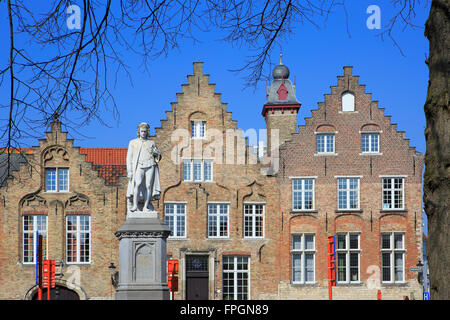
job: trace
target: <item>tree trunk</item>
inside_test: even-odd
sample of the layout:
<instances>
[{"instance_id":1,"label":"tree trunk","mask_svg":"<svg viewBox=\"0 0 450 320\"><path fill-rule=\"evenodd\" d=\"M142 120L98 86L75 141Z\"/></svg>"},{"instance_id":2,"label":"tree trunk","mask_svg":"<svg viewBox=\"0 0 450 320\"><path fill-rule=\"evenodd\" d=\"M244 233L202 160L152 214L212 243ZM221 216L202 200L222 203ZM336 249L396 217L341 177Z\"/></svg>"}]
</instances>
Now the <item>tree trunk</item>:
<instances>
[{"instance_id":1,"label":"tree trunk","mask_svg":"<svg viewBox=\"0 0 450 320\"><path fill-rule=\"evenodd\" d=\"M450 192L450 118L449 99L449 64L450 26L449 22L450 12L450 0L432 0L430 12L425 28L425 35L429 41L429 58L427 62L429 69L429 79L427 97L424 108L426 117L426 127L425 131L426 145L424 183L424 203L428 221L427 257L430 271L430 293L431 299L450 300L450 216L449 212Z\"/></svg>"}]
</instances>

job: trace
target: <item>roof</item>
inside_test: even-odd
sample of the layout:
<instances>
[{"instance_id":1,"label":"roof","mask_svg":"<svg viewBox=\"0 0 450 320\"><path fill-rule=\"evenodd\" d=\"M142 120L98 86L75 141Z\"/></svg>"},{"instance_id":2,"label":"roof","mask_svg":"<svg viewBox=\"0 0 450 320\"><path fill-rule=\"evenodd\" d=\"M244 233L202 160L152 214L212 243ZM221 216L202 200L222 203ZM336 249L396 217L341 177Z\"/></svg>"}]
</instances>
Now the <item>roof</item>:
<instances>
[{"instance_id":1,"label":"roof","mask_svg":"<svg viewBox=\"0 0 450 320\"><path fill-rule=\"evenodd\" d=\"M80 148L80 154L86 154L86 161L91 162L95 165L125 165L126 163L127 148Z\"/></svg>"},{"instance_id":2,"label":"roof","mask_svg":"<svg viewBox=\"0 0 450 320\"><path fill-rule=\"evenodd\" d=\"M8 156L9 156L10 166L10 173L9 175L11 175L11 171L15 171L19 170L20 166L20 163L26 163L26 159L24 155L12 153L9 155L7 153L0 153L0 186L4 186L6 184L6 180L8 177Z\"/></svg>"},{"instance_id":3,"label":"roof","mask_svg":"<svg viewBox=\"0 0 450 320\"><path fill-rule=\"evenodd\" d=\"M2 147L4 148L0 148L0 154L8 154L6 153L17 154L21 153L24 154L31 154L33 153L33 149L31 148L10 148L8 152L8 148Z\"/></svg>"},{"instance_id":4,"label":"roof","mask_svg":"<svg viewBox=\"0 0 450 320\"><path fill-rule=\"evenodd\" d=\"M92 169L98 171L99 177L104 177L106 185L119 184L119 177L127 175L126 168L126 162L127 148L80 148L80 154L86 154L86 161L93 163Z\"/></svg>"},{"instance_id":5,"label":"roof","mask_svg":"<svg viewBox=\"0 0 450 320\"><path fill-rule=\"evenodd\" d=\"M111 185L118 184L119 182L119 177L123 177L127 175L127 172L126 165L93 165L93 169L98 171L98 173L99 177L103 177L105 180L105 184L107 185Z\"/></svg>"}]
</instances>

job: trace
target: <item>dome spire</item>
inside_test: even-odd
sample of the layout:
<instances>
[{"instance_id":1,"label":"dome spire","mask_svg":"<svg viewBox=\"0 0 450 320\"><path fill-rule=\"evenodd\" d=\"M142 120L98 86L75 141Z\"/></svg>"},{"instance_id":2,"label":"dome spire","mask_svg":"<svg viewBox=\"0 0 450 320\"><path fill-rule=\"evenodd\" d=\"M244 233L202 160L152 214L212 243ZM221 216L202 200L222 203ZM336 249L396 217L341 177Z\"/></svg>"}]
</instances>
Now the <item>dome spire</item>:
<instances>
[{"instance_id":1,"label":"dome spire","mask_svg":"<svg viewBox=\"0 0 450 320\"><path fill-rule=\"evenodd\" d=\"M282 62L282 52L280 52L280 65L284 64Z\"/></svg>"}]
</instances>

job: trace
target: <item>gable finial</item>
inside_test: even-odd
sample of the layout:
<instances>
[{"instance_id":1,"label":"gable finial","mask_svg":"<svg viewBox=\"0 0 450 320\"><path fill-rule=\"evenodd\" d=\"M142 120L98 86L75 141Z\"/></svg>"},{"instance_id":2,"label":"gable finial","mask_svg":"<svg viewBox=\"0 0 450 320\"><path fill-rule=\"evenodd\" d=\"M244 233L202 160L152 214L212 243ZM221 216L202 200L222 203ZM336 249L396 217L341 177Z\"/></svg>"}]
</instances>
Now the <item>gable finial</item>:
<instances>
[{"instance_id":1,"label":"gable finial","mask_svg":"<svg viewBox=\"0 0 450 320\"><path fill-rule=\"evenodd\" d=\"M54 122L57 122L59 117L59 115L57 111L55 111L53 115L53 118Z\"/></svg>"}]
</instances>

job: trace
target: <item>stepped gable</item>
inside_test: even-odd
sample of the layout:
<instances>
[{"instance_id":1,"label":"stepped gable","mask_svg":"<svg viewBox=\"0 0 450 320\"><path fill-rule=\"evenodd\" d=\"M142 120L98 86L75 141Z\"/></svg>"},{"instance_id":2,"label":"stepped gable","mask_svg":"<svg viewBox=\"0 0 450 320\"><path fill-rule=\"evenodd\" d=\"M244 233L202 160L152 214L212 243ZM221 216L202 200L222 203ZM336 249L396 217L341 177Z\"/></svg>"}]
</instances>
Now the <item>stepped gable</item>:
<instances>
[{"instance_id":1,"label":"stepped gable","mask_svg":"<svg viewBox=\"0 0 450 320\"><path fill-rule=\"evenodd\" d=\"M12 169L15 171L20 171L19 166L22 162L24 166L35 168L40 165L49 165L54 162L58 165L69 165L73 157L79 156L82 157L81 161L85 162L93 170L97 172L99 177L103 178L106 185L118 184L119 177L126 176L126 148L85 148L75 147L73 143L73 139L67 139L67 132L61 131L61 122L55 120L50 124L51 129L45 133L45 138L39 140L39 146L34 146L30 148L22 148L11 150ZM0 150L0 173L6 170L6 165L7 151L5 147ZM6 176L5 179L1 179L0 187L6 182ZM79 171L82 172L83 168L79 167Z\"/></svg>"},{"instance_id":2,"label":"stepped gable","mask_svg":"<svg viewBox=\"0 0 450 320\"><path fill-rule=\"evenodd\" d=\"M365 85L359 84L359 76L353 74L353 67L345 65L343 75L337 77L338 83L334 86L330 86L332 92L324 95L324 101L318 103L318 108L311 111L311 117L306 117L304 125L298 126L298 132L290 134L290 139L280 149L280 155L287 170L299 165L299 159L302 159L300 165L305 168L309 166L311 173L313 168L323 171L324 163L320 167L315 165L319 159L321 163L326 161L329 169L335 164L336 171L358 172L356 164L364 164L364 168L370 168L370 174L393 174L401 172L400 168L408 167L412 175L420 175L419 171L423 163L423 155L409 145L409 139L405 139L405 132L397 130L397 124L391 122L391 117L386 115L383 108L378 108L378 101L372 101L372 93L366 93ZM324 156L316 153L316 135L321 133L331 133L335 135L335 154ZM380 133L379 152L375 154L362 154L361 147L361 133ZM302 156L295 156L296 150L302 150Z\"/></svg>"},{"instance_id":3,"label":"stepped gable","mask_svg":"<svg viewBox=\"0 0 450 320\"><path fill-rule=\"evenodd\" d=\"M193 62L193 74L187 75L187 83L181 85L182 91L176 93L176 101L171 103L171 110L166 111L166 119L161 120L161 126L155 128L155 135L151 137L163 154L169 155L178 141L172 141L172 133L176 130L187 130L190 138L190 122L195 120L202 121L206 121L206 126L210 133L214 129L223 134L224 140L226 131L230 129L236 130L236 134L242 135L242 130L237 128L237 121L232 119L232 113L227 110L227 104L221 101L222 94L215 92L216 83L209 83L210 75L203 72L203 62ZM245 143L247 155L251 153L247 142L247 138L239 138ZM168 160L163 157L162 161Z\"/></svg>"}]
</instances>

